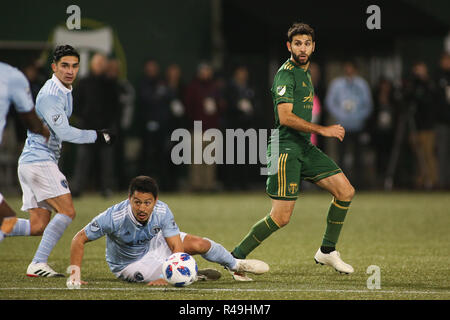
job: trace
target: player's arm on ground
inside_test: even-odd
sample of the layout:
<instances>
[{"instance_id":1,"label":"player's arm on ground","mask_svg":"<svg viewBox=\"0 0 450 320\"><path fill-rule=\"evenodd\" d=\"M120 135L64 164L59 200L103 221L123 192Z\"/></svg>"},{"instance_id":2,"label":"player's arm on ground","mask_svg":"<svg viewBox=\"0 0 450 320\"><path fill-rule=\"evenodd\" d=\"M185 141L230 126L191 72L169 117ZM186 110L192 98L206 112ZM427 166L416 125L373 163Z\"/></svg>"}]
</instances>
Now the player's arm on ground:
<instances>
[{"instance_id":1,"label":"player's arm on ground","mask_svg":"<svg viewBox=\"0 0 450 320\"><path fill-rule=\"evenodd\" d=\"M93 218L93 220L85 227L76 234L71 243L71 253L70 257L71 269L71 274L68 283L73 280L76 284L85 284L87 283L81 280L81 267L84 254L84 248L86 243L100 238L115 231L115 227L110 208L102 213ZM79 283L75 282L79 280Z\"/></svg>"},{"instance_id":2,"label":"player's arm on ground","mask_svg":"<svg viewBox=\"0 0 450 320\"><path fill-rule=\"evenodd\" d=\"M321 135L327 137L334 137L342 141L344 138L345 132L344 128L340 125L323 126L309 122L296 115L292 112L293 108L293 103L279 103L277 107L279 119L281 125L286 126L298 131L309 133L313 133Z\"/></svg>"},{"instance_id":3,"label":"player's arm on ground","mask_svg":"<svg viewBox=\"0 0 450 320\"><path fill-rule=\"evenodd\" d=\"M97 138L97 134L95 130L82 130L71 126L64 110L64 104L61 98L52 95L48 95L41 98L36 105L37 112L39 113L56 136L63 141L79 144L83 144L94 143Z\"/></svg>"},{"instance_id":4,"label":"player's arm on ground","mask_svg":"<svg viewBox=\"0 0 450 320\"><path fill-rule=\"evenodd\" d=\"M84 247L86 243L90 241L88 238L84 229L81 229L75 236L72 240L71 244L70 259L71 269L70 280L74 282L74 285L77 281L81 284L87 284L87 282L81 280L81 267L84 254Z\"/></svg>"}]
</instances>

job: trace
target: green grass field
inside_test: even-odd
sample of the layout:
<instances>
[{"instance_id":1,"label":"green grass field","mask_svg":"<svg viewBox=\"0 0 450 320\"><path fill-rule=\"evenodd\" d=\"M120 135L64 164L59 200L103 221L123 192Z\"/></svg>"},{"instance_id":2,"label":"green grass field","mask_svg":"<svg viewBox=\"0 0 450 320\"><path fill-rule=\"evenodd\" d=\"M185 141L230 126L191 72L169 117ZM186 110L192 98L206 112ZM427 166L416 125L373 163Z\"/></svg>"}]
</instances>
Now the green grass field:
<instances>
[{"instance_id":1,"label":"green grass field","mask_svg":"<svg viewBox=\"0 0 450 320\"><path fill-rule=\"evenodd\" d=\"M290 224L270 237L248 257L266 261L271 267L270 273L254 277L255 281L248 283L235 282L222 267L195 256L200 268L214 267L222 272L222 278L214 282L198 282L186 288L152 288L142 284L132 284L117 280L109 270L105 261L105 240L101 239L87 244L82 269L82 279L90 283L79 290L67 290L64 278L27 278L25 272L39 243L41 237L10 237L0 243L0 299L112 299L116 300L137 299L167 300L198 299L216 300L235 299L295 300L300 299L450 299L450 193L359 193L355 198L346 220L338 246L344 261L352 264L356 271L351 275L341 275L329 267L316 265L312 257L320 245L325 227L325 217L331 198L325 192L310 192L302 194L298 201ZM253 223L268 213L270 209L270 199L262 193L198 195L188 194L161 194L160 199L169 205L182 231L210 238L221 243L230 250L241 240ZM51 254L49 263L56 271L63 272L69 267L70 244L72 237L96 215L111 205L122 200L122 196L105 199L94 195L74 200L78 216L67 230ZM367 280L370 275L365 272L370 265L380 266L381 274L381 289L367 289ZM8 197L8 203L19 213L20 199ZM18 217L27 217L26 213L20 213Z\"/></svg>"}]
</instances>

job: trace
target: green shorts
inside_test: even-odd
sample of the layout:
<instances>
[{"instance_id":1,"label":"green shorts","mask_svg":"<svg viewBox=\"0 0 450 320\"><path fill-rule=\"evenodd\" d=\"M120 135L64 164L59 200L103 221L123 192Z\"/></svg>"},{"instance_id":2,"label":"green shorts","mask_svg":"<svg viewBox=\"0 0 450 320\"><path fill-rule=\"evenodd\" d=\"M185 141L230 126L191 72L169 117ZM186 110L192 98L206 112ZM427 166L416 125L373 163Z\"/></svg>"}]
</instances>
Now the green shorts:
<instances>
[{"instance_id":1,"label":"green shorts","mask_svg":"<svg viewBox=\"0 0 450 320\"><path fill-rule=\"evenodd\" d=\"M278 157L274 157L273 161L278 161L278 171L274 174L269 173L266 184L266 192L271 198L279 200L296 200L298 196L300 181L305 180L310 181L314 183L322 179L342 172L338 165L330 158L314 145L310 144L298 148L280 146ZM270 160L270 145L267 154Z\"/></svg>"}]
</instances>

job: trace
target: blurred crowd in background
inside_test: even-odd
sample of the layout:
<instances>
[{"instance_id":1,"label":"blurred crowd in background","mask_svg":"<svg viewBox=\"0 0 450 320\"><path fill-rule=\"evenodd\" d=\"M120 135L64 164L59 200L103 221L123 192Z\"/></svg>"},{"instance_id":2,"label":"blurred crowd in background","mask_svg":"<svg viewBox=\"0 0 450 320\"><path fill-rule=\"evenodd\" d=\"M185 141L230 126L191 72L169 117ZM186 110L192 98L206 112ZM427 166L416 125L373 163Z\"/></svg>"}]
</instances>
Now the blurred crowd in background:
<instances>
[{"instance_id":1,"label":"blurred crowd in background","mask_svg":"<svg viewBox=\"0 0 450 320\"><path fill-rule=\"evenodd\" d=\"M224 129L273 128L273 109L269 90L258 90L257 81L244 63L227 70L214 70L209 62L199 62L195 78L183 83L183 71L177 63L162 67L156 59L149 59L143 64L141 80L134 86L127 80L119 77L119 61L98 53L91 56L89 74L77 80L73 87L74 113L71 120L73 126L84 129L115 128L120 138L115 146L81 145L65 144L60 164L69 179L74 198L95 190L107 196L116 191L126 189L130 177L141 174L155 177L163 191L171 192L182 191L204 192L227 191L263 190L266 177L259 174L261 165L239 164L213 165L200 164L176 165L171 161L171 150L176 142L171 140L171 133L178 128L184 128L192 132L194 121L202 121L202 131L212 128ZM359 65L354 61L342 61L340 76L325 84L321 66L313 62L310 69L315 91L313 114L313 122L324 125L339 123L347 130L342 144L336 140L312 135L312 141L337 162L358 190L406 189L429 190L450 190L450 54L444 53L435 59L439 72L430 74L428 65L418 59L400 85L392 83L388 78L380 78L377 84L371 87L366 79L359 74ZM49 71L32 62L22 70L30 82L34 99L41 87L50 76ZM10 148L2 145L2 160L9 154L15 163L27 135L13 111L7 123L14 123L17 144ZM301 187L308 189L315 187L305 182ZM204 147L210 142L202 142Z\"/></svg>"}]
</instances>

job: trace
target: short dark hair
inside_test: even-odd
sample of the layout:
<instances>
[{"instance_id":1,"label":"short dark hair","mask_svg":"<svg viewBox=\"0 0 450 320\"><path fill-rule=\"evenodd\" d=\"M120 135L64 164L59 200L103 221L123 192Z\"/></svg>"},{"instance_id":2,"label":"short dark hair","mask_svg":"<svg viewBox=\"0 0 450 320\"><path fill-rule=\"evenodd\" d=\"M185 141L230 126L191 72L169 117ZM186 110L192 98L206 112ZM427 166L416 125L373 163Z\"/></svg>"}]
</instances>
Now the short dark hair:
<instances>
[{"instance_id":1,"label":"short dark hair","mask_svg":"<svg viewBox=\"0 0 450 320\"><path fill-rule=\"evenodd\" d=\"M314 29L307 24L306 23L296 22L289 29L287 33L288 41L292 42L293 37L298 34L306 35L310 35L312 39L313 43L315 40L315 34Z\"/></svg>"},{"instance_id":2,"label":"short dark hair","mask_svg":"<svg viewBox=\"0 0 450 320\"><path fill-rule=\"evenodd\" d=\"M152 193L156 200L159 190L156 180L148 176L137 176L131 180L129 187L129 196L132 196L134 193L136 191L144 193Z\"/></svg>"},{"instance_id":3,"label":"short dark hair","mask_svg":"<svg viewBox=\"0 0 450 320\"><path fill-rule=\"evenodd\" d=\"M55 48L53 55L53 62L56 63L63 57L66 56L74 56L78 58L78 60L80 60L80 56L79 54L72 46L68 45L60 45Z\"/></svg>"}]
</instances>

